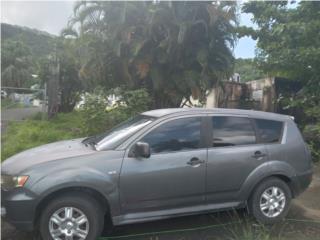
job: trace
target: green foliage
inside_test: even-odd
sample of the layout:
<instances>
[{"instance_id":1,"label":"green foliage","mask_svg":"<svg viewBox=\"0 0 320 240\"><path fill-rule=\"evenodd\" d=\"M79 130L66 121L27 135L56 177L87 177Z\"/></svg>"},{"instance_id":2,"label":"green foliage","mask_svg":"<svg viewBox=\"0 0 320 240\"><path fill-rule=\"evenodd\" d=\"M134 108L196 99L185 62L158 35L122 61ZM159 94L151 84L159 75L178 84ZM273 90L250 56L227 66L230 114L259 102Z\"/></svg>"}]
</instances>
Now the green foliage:
<instances>
[{"instance_id":1,"label":"green foliage","mask_svg":"<svg viewBox=\"0 0 320 240\"><path fill-rule=\"evenodd\" d=\"M22 43L30 48L30 51L35 58L42 57L48 55L54 48L53 40L54 36L44 32L34 29L30 29L30 28L12 25L5 23L1 23L1 38L2 42L9 41L17 41Z\"/></svg>"},{"instance_id":2,"label":"green foliage","mask_svg":"<svg viewBox=\"0 0 320 240\"><path fill-rule=\"evenodd\" d=\"M305 81L314 81L319 82L318 78L320 71L318 67L320 63L319 54L320 56L320 35L319 31L320 25L320 20L319 16L320 6L317 2L307 2L301 1L297 8L288 8L289 2L250 2L245 4L243 10L247 13L252 13L254 22L259 26L255 32L252 28L250 33L258 40L257 46L260 50L257 56L257 59L262 68L268 72L278 73L284 77L289 77Z\"/></svg>"},{"instance_id":3,"label":"green foliage","mask_svg":"<svg viewBox=\"0 0 320 240\"><path fill-rule=\"evenodd\" d=\"M240 59L236 59L235 63L234 72L240 74L241 82L245 82L255 80L261 79L267 76L263 73L258 67L253 59L244 59L238 58Z\"/></svg>"},{"instance_id":4,"label":"green foliage","mask_svg":"<svg viewBox=\"0 0 320 240\"><path fill-rule=\"evenodd\" d=\"M28 88L34 84L38 83L39 80L32 77L31 74L37 74L38 70L38 65L41 59L42 58L50 53L54 48L54 42L55 40L53 36L37 30L24 27L16 26L4 23L1 23L1 70L2 86L19 87L26 87Z\"/></svg>"},{"instance_id":5,"label":"green foliage","mask_svg":"<svg viewBox=\"0 0 320 240\"><path fill-rule=\"evenodd\" d=\"M249 29L247 33L251 35L258 40L257 45L259 49L257 57L257 62L264 70L270 74L286 77L298 80L304 84L305 96L312 98L318 96L314 104L319 104L320 77L320 70L318 66L320 65L320 20L319 16L320 6L317 2L307 2L301 1L296 8L288 8L289 2L250 2L245 4L243 8L244 12L253 14L253 20L258 26L258 30Z\"/></svg>"},{"instance_id":6,"label":"green foliage","mask_svg":"<svg viewBox=\"0 0 320 240\"><path fill-rule=\"evenodd\" d=\"M2 138L1 153L2 151L1 159L2 161L11 156L21 151L44 144L61 140L83 137L104 132L116 125L139 113L147 110L150 103L149 97L145 89L141 89L129 91L125 91L121 89L116 89L106 93L106 92L100 89L96 89L96 91L86 97L86 102L80 111L75 111L68 113L59 113L56 117L51 120L42 120L43 116L40 114L35 115L32 119L20 122L14 122L10 123ZM116 93L119 99L114 106L107 108L108 104L107 97L112 93Z\"/></svg>"},{"instance_id":7,"label":"green foliage","mask_svg":"<svg viewBox=\"0 0 320 240\"><path fill-rule=\"evenodd\" d=\"M318 106L313 106L308 108L307 107L306 113L308 120L308 124L304 127L303 132L305 139L309 146L311 153L313 161L317 162L320 161L320 107Z\"/></svg>"},{"instance_id":8,"label":"green foliage","mask_svg":"<svg viewBox=\"0 0 320 240\"><path fill-rule=\"evenodd\" d=\"M2 86L17 87L29 87L34 84L33 79L31 75L33 70L33 66L30 49L20 41L3 41L1 47L1 76Z\"/></svg>"},{"instance_id":9,"label":"green foliage","mask_svg":"<svg viewBox=\"0 0 320 240\"><path fill-rule=\"evenodd\" d=\"M196 99L200 97L219 80L224 79L232 72L233 62L232 48L235 38L234 30L236 23L236 2L220 2L216 4L209 2L161 2L156 3L148 2L115 2L105 1L88 2L82 1L75 4L74 15L70 23L70 28L64 31L64 35L68 35L73 37L80 36L76 41L81 45L86 60L79 74L89 82L94 80L94 85L102 85L109 89L117 87L125 84L137 89L142 87L146 88L153 100L153 107L157 108L179 106L183 97L188 98L192 95ZM79 34L71 27L78 24L80 25Z\"/></svg>"},{"instance_id":10,"label":"green foliage","mask_svg":"<svg viewBox=\"0 0 320 240\"><path fill-rule=\"evenodd\" d=\"M72 111L74 107L79 100L80 94L83 88L81 82L79 78L79 74L80 66L78 58L77 49L72 40L64 39L66 40L61 41L58 47L57 53L60 63L60 68L59 83L61 91L61 102L59 112L68 112Z\"/></svg>"},{"instance_id":11,"label":"green foliage","mask_svg":"<svg viewBox=\"0 0 320 240\"><path fill-rule=\"evenodd\" d=\"M141 89L129 91L125 91L121 89L116 89L106 92L100 89L96 89L93 94L88 95L85 100L85 104L83 105L82 110L84 114L83 127L85 134L91 135L103 132L118 124L123 121L140 113L147 110L150 102L148 94L145 89ZM111 94L114 94L120 98L115 105L108 108L108 101L107 97Z\"/></svg>"},{"instance_id":12,"label":"green foliage","mask_svg":"<svg viewBox=\"0 0 320 240\"><path fill-rule=\"evenodd\" d=\"M66 114L60 113L57 117L50 121L28 120L20 122L11 122L5 132L2 136L1 153L1 159L2 161L11 156L17 153L27 149L48 143L54 142L59 140L70 139L80 137L84 135L81 129L82 127L82 113L78 112L74 112Z\"/></svg>"},{"instance_id":13,"label":"green foliage","mask_svg":"<svg viewBox=\"0 0 320 240\"><path fill-rule=\"evenodd\" d=\"M6 99L1 99L1 109L17 108L23 108L24 106L24 104L23 103L19 103L15 102L8 98L4 98Z\"/></svg>"},{"instance_id":14,"label":"green foliage","mask_svg":"<svg viewBox=\"0 0 320 240\"><path fill-rule=\"evenodd\" d=\"M238 34L243 35L247 34L258 40L257 45L259 49L256 59L259 66L270 75L275 75L300 81L303 87L302 91L294 96L284 96L277 100L281 102L289 109L297 109L304 114L299 123L301 129L310 124L315 125L319 125L320 87L320 17L319 19L320 5L318 2L308 1L301 1L296 8L290 8L291 2L282 1L280 2L271 1L269 2L263 1L256 2L252 1L244 4L243 11L254 15L253 20L257 25L258 29L246 28L241 28ZM319 149L317 137L320 136L316 134L314 139L309 141L310 145L313 150L313 156L319 156L319 152L314 150Z\"/></svg>"},{"instance_id":15,"label":"green foliage","mask_svg":"<svg viewBox=\"0 0 320 240\"><path fill-rule=\"evenodd\" d=\"M55 64L53 60L57 57L59 65L58 78L58 82L60 93L60 97L59 112L71 112L76 104L80 99L80 95L83 89L83 81L82 83L79 77L80 63L80 57L78 53L78 49L73 40L69 39L57 38L56 41L56 51L50 55L46 57L40 59L39 64L39 76L42 84L47 83L52 79L53 75L52 68Z\"/></svg>"}]
</instances>

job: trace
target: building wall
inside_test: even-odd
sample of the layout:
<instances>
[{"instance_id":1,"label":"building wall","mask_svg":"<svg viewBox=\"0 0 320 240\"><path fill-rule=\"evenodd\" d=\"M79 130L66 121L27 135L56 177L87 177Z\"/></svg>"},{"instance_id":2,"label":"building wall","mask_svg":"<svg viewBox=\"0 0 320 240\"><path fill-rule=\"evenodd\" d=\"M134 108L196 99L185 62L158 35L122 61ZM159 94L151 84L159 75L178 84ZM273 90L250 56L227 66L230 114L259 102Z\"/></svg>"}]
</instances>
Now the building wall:
<instances>
[{"instance_id":1,"label":"building wall","mask_svg":"<svg viewBox=\"0 0 320 240\"><path fill-rule=\"evenodd\" d=\"M253 109L271 112L275 110L275 104L274 99L276 99L275 82L275 78L270 77L258 80L251 81L244 83L233 82L231 81L223 82L208 93L207 100L205 107L208 108L212 108L216 107L223 108L238 108Z\"/></svg>"},{"instance_id":2,"label":"building wall","mask_svg":"<svg viewBox=\"0 0 320 240\"><path fill-rule=\"evenodd\" d=\"M273 77L268 77L270 78L265 78L263 79L246 82L246 84L250 93L250 99L254 101L260 103L258 104L259 110L271 112L275 111L275 101L276 97L275 84L275 78Z\"/></svg>"}]
</instances>

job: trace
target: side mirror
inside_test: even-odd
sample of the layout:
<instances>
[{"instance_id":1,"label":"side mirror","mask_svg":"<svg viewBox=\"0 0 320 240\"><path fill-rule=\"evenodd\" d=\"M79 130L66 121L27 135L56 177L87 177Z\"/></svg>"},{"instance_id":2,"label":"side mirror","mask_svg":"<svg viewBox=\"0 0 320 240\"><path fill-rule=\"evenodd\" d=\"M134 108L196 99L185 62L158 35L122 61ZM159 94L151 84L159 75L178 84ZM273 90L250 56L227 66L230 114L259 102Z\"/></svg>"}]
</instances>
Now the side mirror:
<instances>
[{"instance_id":1,"label":"side mirror","mask_svg":"<svg viewBox=\"0 0 320 240\"><path fill-rule=\"evenodd\" d=\"M148 143L144 142L137 142L134 147L134 152L135 157L138 157L149 158L151 154L150 151L150 147Z\"/></svg>"}]
</instances>

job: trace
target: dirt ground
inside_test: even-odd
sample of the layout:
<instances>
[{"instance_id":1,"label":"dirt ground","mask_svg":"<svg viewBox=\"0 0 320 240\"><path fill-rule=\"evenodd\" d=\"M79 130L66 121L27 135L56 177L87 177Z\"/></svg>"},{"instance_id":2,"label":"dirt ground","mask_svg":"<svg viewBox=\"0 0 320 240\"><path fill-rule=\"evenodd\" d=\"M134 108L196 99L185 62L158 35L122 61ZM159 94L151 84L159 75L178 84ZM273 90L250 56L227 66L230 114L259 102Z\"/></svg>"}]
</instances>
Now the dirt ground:
<instances>
[{"instance_id":1,"label":"dirt ground","mask_svg":"<svg viewBox=\"0 0 320 240\"><path fill-rule=\"evenodd\" d=\"M260 226L248 217L245 211L229 212L224 212L176 218L148 223L128 225L114 228L112 234L104 233L104 237L99 240L133 239L136 240L196 240L201 239L208 240L233 239L237 240L243 239L284 240L320 240L320 164L314 168L315 173L312 183L306 192L293 201L287 220L274 226L266 227ZM31 233L26 233L16 230L8 224L2 221L2 227L1 231L3 240L32 240L37 238ZM258 232L254 238L249 237Z\"/></svg>"}]
</instances>

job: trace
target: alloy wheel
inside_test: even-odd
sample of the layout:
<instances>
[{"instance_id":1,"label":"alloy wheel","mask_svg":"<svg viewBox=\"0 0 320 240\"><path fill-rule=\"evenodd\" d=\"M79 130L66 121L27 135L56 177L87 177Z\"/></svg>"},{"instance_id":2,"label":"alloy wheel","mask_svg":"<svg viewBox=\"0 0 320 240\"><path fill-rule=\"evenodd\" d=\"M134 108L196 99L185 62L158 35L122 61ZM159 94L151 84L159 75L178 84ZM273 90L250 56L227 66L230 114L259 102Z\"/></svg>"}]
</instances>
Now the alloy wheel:
<instances>
[{"instance_id":1,"label":"alloy wheel","mask_svg":"<svg viewBox=\"0 0 320 240\"><path fill-rule=\"evenodd\" d=\"M278 187L273 186L265 190L262 194L260 200L260 209L262 213L266 216L270 218L273 218L278 216L281 214L285 207L286 201L286 197L282 189Z\"/></svg>"},{"instance_id":2,"label":"alloy wheel","mask_svg":"<svg viewBox=\"0 0 320 240\"><path fill-rule=\"evenodd\" d=\"M72 207L65 207L61 208L53 213L49 220L49 230L51 237L55 240L85 240L89 232L89 221L86 215L80 210L76 208Z\"/></svg>"}]
</instances>

